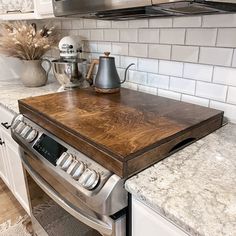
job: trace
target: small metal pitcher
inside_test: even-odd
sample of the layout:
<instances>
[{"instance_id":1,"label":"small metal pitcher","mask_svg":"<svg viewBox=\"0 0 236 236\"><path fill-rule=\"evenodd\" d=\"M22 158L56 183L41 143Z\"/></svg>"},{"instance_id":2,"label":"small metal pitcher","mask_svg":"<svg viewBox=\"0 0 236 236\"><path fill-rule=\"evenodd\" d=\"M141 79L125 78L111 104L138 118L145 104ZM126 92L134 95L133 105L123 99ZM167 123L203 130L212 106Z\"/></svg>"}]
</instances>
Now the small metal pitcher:
<instances>
[{"instance_id":1,"label":"small metal pitcher","mask_svg":"<svg viewBox=\"0 0 236 236\"><path fill-rule=\"evenodd\" d=\"M95 78L94 84L95 88L96 91L102 93L110 93L119 92L122 82L123 84L126 80L127 74L128 69L133 65L135 65L136 64L132 63L126 68L124 77L123 81L120 80L115 64L115 58L113 57L109 57L110 53L111 52L104 52L105 56L103 56L99 57L99 65L97 74Z\"/></svg>"}]
</instances>

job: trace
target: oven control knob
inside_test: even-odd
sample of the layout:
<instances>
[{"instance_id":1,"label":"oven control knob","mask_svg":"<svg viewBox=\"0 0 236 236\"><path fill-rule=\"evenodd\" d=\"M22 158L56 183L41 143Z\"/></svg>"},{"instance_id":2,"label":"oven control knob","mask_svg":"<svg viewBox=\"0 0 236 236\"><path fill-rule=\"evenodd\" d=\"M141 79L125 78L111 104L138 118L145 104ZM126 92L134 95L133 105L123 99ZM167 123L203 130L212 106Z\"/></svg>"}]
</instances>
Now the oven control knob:
<instances>
[{"instance_id":1,"label":"oven control knob","mask_svg":"<svg viewBox=\"0 0 236 236\"><path fill-rule=\"evenodd\" d=\"M24 118L22 114L20 114L16 116L12 122L11 127L13 129L14 129L18 126L20 122L24 120Z\"/></svg>"},{"instance_id":2,"label":"oven control knob","mask_svg":"<svg viewBox=\"0 0 236 236\"><path fill-rule=\"evenodd\" d=\"M36 139L38 135L38 131L37 131L34 129L33 129L28 133L27 134L26 138L25 136L26 141L30 143L31 142L32 142Z\"/></svg>"},{"instance_id":3,"label":"oven control knob","mask_svg":"<svg viewBox=\"0 0 236 236\"><path fill-rule=\"evenodd\" d=\"M88 168L84 171L84 172L79 179L79 183L85 188L89 190L90 190L94 189L97 185L100 179L100 175L95 171Z\"/></svg>"},{"instance_id":4,"label":"oven control knob","mask_svg":"<svg viewBox=\"0 0 236 236\"><path fill-rule=\"evenodd\" d=\"M62 166L69 156L69 154L67 152L63 152L61 156L57 159L56 164L58 166Z\"/></svg>"},{"instance_id":5,"label":"oven control knob","mask_svg":"<svg viewBox=\"0 0 236 236\"><path fill-rule=\"evenodd\" d=\"M32 128L31 127L27 125L26 127L25 125L25 127L20 134L20 136L23 136L21 137L26 138L28 135L30 130L31 132Z\"/></svg>"},{"instance_id":6,"label":"oven control knob","mask_svg":"<svg viewBox=\"0 0 236 236\"><path fill-rule=\"evenodd\" d=\"M22 121L21 120L15 128L15 132L19 134L20 134L26 126L26 124Z\"/></svg>"},{"instance_id":7,"label":"oven control knob","mask_svg":"<svg viewBox=\"0 0 236 236\"><path fill-rule=\"evenodd\" d=\"M83 162L75 161L77 162L73 169L69 174L74 178L72 179L78 180L81 175L82 175L85 170L86 167L84 163Z\"/></svg>"},{"instance_id":8,"label":"oven control knob","mask_svg":"<svg viewBox=\"0 0 236 236\"><path fill-rule=\"evenodd\" d=\"M72 154L68 154L70 155L66 156L65 160L62 164L61 167L64 171L68 171L67 170L70 166L74 160L74 158Z\"/></svg>"}]
</instances>

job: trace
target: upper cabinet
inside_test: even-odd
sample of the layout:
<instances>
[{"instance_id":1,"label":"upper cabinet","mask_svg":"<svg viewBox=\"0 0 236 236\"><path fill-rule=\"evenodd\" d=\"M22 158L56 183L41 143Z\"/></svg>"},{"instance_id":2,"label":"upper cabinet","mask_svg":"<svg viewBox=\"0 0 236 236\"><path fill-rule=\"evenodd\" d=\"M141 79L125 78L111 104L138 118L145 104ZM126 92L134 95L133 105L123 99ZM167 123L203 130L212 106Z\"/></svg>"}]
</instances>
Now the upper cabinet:
<instances>
[{"instance_id":1,"label":"upper cabinet","mask_svg":"<svg viewBox=\"0 0 236 236\"><path fill-rule=\"evenodd\" d=\"M38 19L49 18L54 17L53 11L52 0L0 0L0 20L21 20L34 19Z\"/></svg>"}]
</instances>

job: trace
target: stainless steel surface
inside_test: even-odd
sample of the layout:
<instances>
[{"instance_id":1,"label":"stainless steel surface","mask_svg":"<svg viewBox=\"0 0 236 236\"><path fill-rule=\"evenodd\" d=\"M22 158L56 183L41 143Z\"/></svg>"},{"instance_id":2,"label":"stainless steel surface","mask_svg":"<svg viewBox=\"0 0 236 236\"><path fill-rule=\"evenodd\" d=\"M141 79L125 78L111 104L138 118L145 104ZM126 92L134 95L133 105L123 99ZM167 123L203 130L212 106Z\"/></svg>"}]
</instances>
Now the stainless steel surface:
<instances>
[{"instance_id":1,"label":"stainless steel surface","mask_svg":"<svg viewBox=\"0 0 236 236\"><path fill-rule=\"evenodd\" d=\"M79 220L90 227L95 229L102 233L104 235L112 235L112 219L110 219L110 222L104 222L96 218L89 215L90 214L86 215L84 214L86 213L77 208L73 208L73 206L69 205L65 200L60 197L60 194L53 190L53 188L44 181L40 176L35 173L31 167L27 162L27 160L23 153L22 158L23 164L25 168L30 175L40 188L53 200L61 207L64 209L77 219Z\"/></svg>"},{"instance_id":2,"label":"stainless steel surface","mask_svg":"<svg viewBox=\"0 0 236 236\"><path fill-rule=\"evenodd\" d=\"M94 85L96 88L103 89L113 89L120 88L121 84L125 82L127 74L127 70L128 70L130 66L134 65L134 63L130 64L126 69L125 71L125 75L122 82L120 79L115 65L115 58L113 57L109 57L109 54L111 54L107 52L106 51L105 56L101 56L99 59L99 65L97 74L95 78Z\"/></svg>"},{"instance_id":3,"label":"stainless steel surface","mask_svg":"<svg viewBox=\"0 0 236 236\"><path fill-rule=\"evenodd\" d=\"M187 0L183 1L179 0L139 0L141 1L133 0L99 0L94 2L93 0L53 0L54 14L57 16L63 16L78 17L93 18L111 20L118 20L135 19L149 17L174 16L190 15L199 14L208 14L219 13L236 12L236 0L215 0L211 1L197 0Z\"/></svg>"},{"instance_id":4,"label":"stainless steel surface","mask_svg":"<svg viewBox=\"0 0 236 236\"><path fill-rule=\"evenodd\" d=\"M85 59L79 59L74 61L54 60L52 62L53 71L54 75L61 85L65 87L66 88L71 88L80 86L81 87L85 77L86 77L87 65L87 63Z\"/></svg>"},{"instance_id":5,"label":"stainless steel surface","mask_svg":"<svg viewBox=\"0 0 236 236\"><path fill-rule=\"evenodd\" d=\"M46 195L50 200L47 200L46 203L51 200L60 207L70 214L69 215L85 225L96 233L92 235L115 236L126 236L126 211L124 210L127 206L127 193L124 188L124 180L104 168L97 163L73 148L69 145L33 122L20 114L13 119L11 130L13 138L20 144L21 156L24 168L28 173L28 182L30 177L41 190L42 194L36 193L34 193L36 187L32 187L28 184L29 192L29 200L32 195L37 194L37 201L39 201L41 195ZM34 148L44 136L51 138L59 144L66 148L64 152L58 156L55 165L50 162ZM42 224L37 221L34 211L33 201L30 201L33 224L33 228L39 236L44 235L50 235L45 233L44 227L38 227ZM38 134L34 141L28 143L27 139L33 131ZM112 216L119 212L119 217ZM62 232L59 236L65 236ZM44 202L43 197L40 201Z\"/></svg>"}]
</instances>

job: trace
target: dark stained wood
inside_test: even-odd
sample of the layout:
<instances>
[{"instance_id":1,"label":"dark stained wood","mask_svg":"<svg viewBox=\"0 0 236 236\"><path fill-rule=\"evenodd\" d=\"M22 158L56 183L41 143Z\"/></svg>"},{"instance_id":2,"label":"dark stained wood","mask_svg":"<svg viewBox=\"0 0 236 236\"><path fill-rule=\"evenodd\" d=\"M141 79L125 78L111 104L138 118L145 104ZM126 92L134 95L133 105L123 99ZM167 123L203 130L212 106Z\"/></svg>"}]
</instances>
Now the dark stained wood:
<instances>
[{"instance_id":1,"label":"dark stained wood","mask_svg":"<svg viewBox=\"0 0 236 236\"><path fill-rule=\"evenodd\" d=\"M120 93L112 94L100 94L90 89L80 90L82 89L75 90L52 94L20 100L19 105L20 112L46 129L112 171L122 177L129 176L143 168L168 155L170 150L178 143L189 138L193 138L198 139L219 128L222 124L223 112L195 105L125 89L121 89Z\"/></svg>"}]
</instances>

